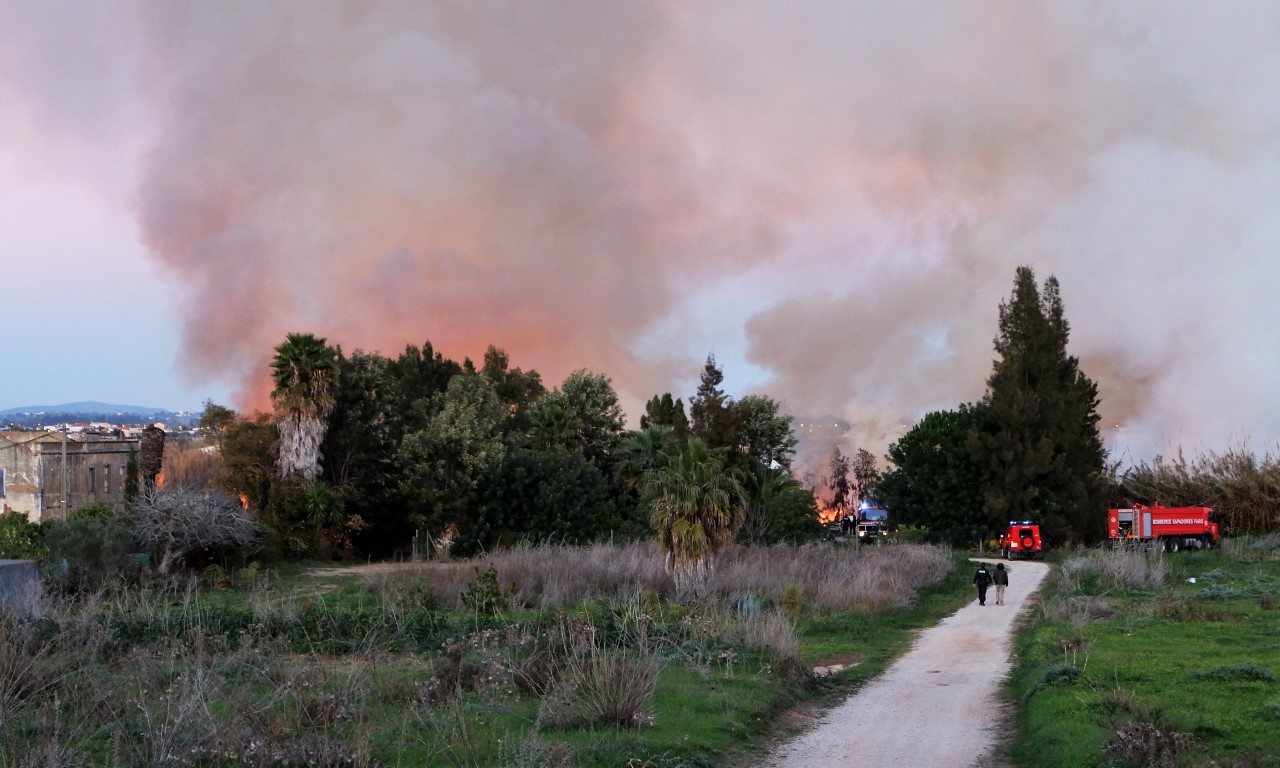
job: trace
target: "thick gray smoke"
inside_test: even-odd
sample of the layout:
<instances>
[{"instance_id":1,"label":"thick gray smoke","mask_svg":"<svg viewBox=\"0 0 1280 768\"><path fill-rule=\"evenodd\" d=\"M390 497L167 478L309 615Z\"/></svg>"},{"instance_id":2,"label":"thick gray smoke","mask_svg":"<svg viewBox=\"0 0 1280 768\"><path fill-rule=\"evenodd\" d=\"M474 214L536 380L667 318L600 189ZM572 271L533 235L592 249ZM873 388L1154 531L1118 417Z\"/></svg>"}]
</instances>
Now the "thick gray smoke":
<instances>
[{"instance_id":1,"label":"thick gray smoke","mask_svg":"<svg viewBox=\"0 0 1280 768\"><path fill-rule=\"evenodd\" d=\"M138 172L137 207L142 236L157 260L188 287L187 356L195 371L244 380L247 402L263 403L263 359L288 331L304 330L387 355L428 338L448 355L477 357L492 342L554 383L578 366L610 374L634 417L646 396L667 390L688 396L704 355L714 350L733 383L737 366L799 416L833 414L853 424L849 447L883 448L921 414L980 397L991 364L997 312L1020 263L1061 281L1074 352L1101 386L1102 408L1116 452L1143 459L1175 442L1195 451L1245 440L1268 449L1280 435L1279 305L1270 295L1280 281L1280 45L1280 6L1272 2L1075 4L1055 2L527 2L175 2L142 2L126 15L135 97L146 105L150 133Z\"/></svg>"}]
</instances>

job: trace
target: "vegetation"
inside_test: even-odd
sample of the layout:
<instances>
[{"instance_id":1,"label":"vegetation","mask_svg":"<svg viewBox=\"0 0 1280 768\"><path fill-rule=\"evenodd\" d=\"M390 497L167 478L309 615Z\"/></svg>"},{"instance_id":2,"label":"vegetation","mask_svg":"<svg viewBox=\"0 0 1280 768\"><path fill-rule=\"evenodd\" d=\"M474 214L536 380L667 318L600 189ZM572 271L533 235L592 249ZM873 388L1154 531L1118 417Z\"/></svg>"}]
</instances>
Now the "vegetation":
<instances>
[{"instance_id":1,"label":"vegetation","mask_svg":"<svg viewBox=\"0 0 1280 768\"><path fill-rule=\"evenodd\" d=\"M705 601L692 605L673 603L674 586L652 543L621 545L515 547L473 562L420 565L364 576L211 568L210 578L111 588L71 600L47 597L36 619L0 617L0 765L421 766L494 765L530 766L715 765L759 738L774 713L797 701L841 690L867 678L904 647L912 627L934 622L968 596L949 552L933 547L885 547L870 551L819 546L729 549ZM865 661L838 678L815 680L807 668L833 657L852 660L856 652ZM756 597L744 610L743 587Z\"/></svg>"},{"instance_id":2,"label":"vegetation","mask_svg":"<svg viewBox=\"0 0 1280 768\"><path fill-rule=\"evenodd\" d=\"M878 494L900 521L931 527L931 536L960 544L993 538L1009 519L1035 519L1052 546L1072 541L1097 541L1103 534L1102 515L1107 499L1106 452L1098 431L1097 386L1067 352L1069 329L1056 278L1050 277L1038 288L1031 268L1023 266L1016 270L1013 294L999 309L999 332L994 343L997 356L984 398L977 405L962 405L956 410L929 414L889 450L894 464L878 487Z\"/></svg>"},{"instance_id":3,"label":"vegetation","mask_svg":"<svg viewBox=\"0 0 1280 768\"><path fill-rule=\"evenodd\" d=\"M1017 638L1016 667L1009 684L1009 694L1018 703L1017 736L1010 753L1017 766L1280 766L1275 746L1277 695L1276 680L1280 672L1280 537L1272 537L1231 539L1221 549L1170 556L1143 552L1080 551L1065 557L1044 584L1035 620Z\"/></svg>"},{"instance_id":4,"label":"vegetation","mask_svg":"<svg viewBox=\"0 0 1280 768\"><path fill-rule=\"evenodd\" d=\"M1193 459L1187 457L1180 451L1172 458L1158 457L1125 470L1119 477L1114 495L1122 503L1163 504L1167 506L1212 506L1230 531L1262 533L1280 528L1280 458L1269 453L1258 457L1241 445L1220 453L1206 452Z\"/></svg>"}]
</instances>

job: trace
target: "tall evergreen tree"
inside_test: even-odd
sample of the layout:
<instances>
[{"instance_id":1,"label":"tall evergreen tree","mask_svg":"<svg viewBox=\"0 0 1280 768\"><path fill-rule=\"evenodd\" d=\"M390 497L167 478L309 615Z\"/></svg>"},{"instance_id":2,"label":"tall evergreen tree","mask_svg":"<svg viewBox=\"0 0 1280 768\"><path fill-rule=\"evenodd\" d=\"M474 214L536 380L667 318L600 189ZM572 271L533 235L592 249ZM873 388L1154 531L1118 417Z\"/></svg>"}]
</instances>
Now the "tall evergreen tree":
<instances>
[{"instance_id":1,"label":"tall evergreen tree","mask_svg":"<svg viewBox=\"0 0 1280 768\"><path fill-rule=\"evenodd\" d=\"M969 450L981 469L987 520L997 523L1010 519L1036 519L1050 539L1096 539L1101 533L1105 500L1105 450L1098 430L1097 385L1080 370L1078 359L1067 354L1069 326L1065 318L1057 279L1049 277L1040 292L1032 270L1026 266L1017 269L1012 297L999 308L999 334L995 341L996 357L984 401L984 422L969 435Z\"/></svg>"},{"instance_id":2,"label":"tall evergreen tree","mask_svg":"<svg viewBox=\"0 0 1280 768\"><path fill-rule=\"evenodd\" d=\"M709 355L706 360L698 389L690 404L691 431L694 436L702 440L711 448L727 448L736 447L737 422L734 402L720 387L724 379L723 373L716 364L714 355Z\"/></svg>"},{"instance_id":3,"label":"tall evergreen tree","mask_svg":"<svg viewBox=\"0 0 1280 768\"><path fill-rule=\"evenodd\" d=\"M654 395L646 404L645 413L640 418L640 429L644 430L652 426L666 426L672 429L676 438L682 441L687 440L691 428L681 399L673 399L671 393L665 393L661 396Z\"/></svg>"}]
</instances>

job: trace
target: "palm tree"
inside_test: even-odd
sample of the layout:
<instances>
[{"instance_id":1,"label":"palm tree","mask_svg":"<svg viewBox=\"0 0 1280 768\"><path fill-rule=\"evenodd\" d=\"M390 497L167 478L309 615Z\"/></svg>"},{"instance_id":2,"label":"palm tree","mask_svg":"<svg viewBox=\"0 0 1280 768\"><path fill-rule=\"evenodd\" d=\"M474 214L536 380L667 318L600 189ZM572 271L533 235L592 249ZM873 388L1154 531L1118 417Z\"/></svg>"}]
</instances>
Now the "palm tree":
<instances>
[{"instance_id":1,"label":"palm tree","mask_svg":"<svg viewBox=\"0 0 1280 768\"><path fill-rule=\"evenodd\" d=\"M667 425L651 424L641 430L627 433L622 437L614 456L614 476L619 485L628 490L641 491L646 474L658 467L668 463L670 459L678 453L679 444L674 428Z\"/></svg>"},{"instance_id":2,"label":"palm tree","mask_svg":"<svg viewBox=\"0 0 1280 768\"><path fill-rule=\"evenodd\" d=\"M735 471L725 466L725 449L712 449L699 439L693 439L668 463L654 468L646 477L646 493L650 499L652 524L658 534L659 544L667 554L666 563L675 580L677 593L682 598L697 598L703 596L719 552L731 542L744 514L743 490Z\"/></svg>"},{"instance_id":3,"label":"palm tree","mask_svg":"<svg viewBox=\"0 0 1280 768\"><path fill-rule=\"evenodd\" d=\"M276 347L272 364L275 387L272 397L280 443L278 466L281 477L297 474L309 482L319 474L321 457L320 446L328 429L327 418L334 408L338 374L338 352L327 344L325 339L309 334L289 333L284 343Z\"/></svg>"}]
</instances>

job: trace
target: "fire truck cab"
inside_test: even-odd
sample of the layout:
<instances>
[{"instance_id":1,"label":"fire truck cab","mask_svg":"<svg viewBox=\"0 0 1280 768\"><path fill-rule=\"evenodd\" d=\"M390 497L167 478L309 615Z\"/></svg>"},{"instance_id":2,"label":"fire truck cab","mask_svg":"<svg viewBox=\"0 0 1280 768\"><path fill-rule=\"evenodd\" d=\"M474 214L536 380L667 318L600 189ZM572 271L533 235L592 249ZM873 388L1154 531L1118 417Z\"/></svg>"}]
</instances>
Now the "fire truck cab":
<instances>
[{"instance_id":1,"label":"fire truck cab","mask_svg":"<svg viewBox=\"0 0 1280 768\"><path fill-rule=\"evenodd\" d=\"M1175 552L1185 548L1207 548L1219 545L1220 534L1215 512L1211 507L1179 507L1169 508L1157 505L1151 507L1136 504L1131 508L1108 510L1108 536L1116 546L1134 546L1139 545L1156 546L1168 552Z\"/></svg>"},{"instance_id":2,"label":"fire truck cab","mask_svg":"<svg viewBox=\"0 0 1280 768\"><path fill-rule=\"evenodd\" d=\"M1039 526L1030 520L1017 521L1011 519L1005 533L1000 538L1001 555L1007 560L1011 560L1017 557L1028 558L1043 558L1044 554Z\"/></svg>"}]
</instances>

